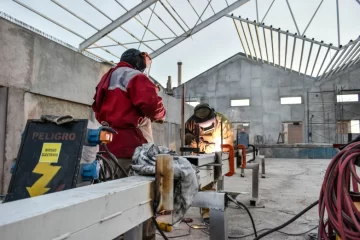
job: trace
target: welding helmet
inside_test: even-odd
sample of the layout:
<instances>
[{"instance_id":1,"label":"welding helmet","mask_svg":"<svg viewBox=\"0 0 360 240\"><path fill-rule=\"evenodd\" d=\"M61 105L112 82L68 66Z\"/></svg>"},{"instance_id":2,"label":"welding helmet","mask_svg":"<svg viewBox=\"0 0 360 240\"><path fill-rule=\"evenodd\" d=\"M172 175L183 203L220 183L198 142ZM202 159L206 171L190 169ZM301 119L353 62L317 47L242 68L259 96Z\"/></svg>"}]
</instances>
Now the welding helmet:
<instances>
[{"instance_id":1,"label":"welding helmet","mask_svg":"<svg viewBox=\"0 0 360 240\"><path fill-rule=\"evenodd\" d=\"M120 61L123 61L128 63L136 69L142 72L148 76L149 76L150 69L152 61L150 56L148 53L139 51L140 50L134 49L127 49L122 55Z\"/></svg>"},{"instance_id":2,"label":"welding helmet","mask_svg":"<svg viewBox=\"0 0 360 240\"><path fill-rule=\"evenodd\" d=\"M202 128L203 132L204 133L212 131L216 126L216 113L214 109L209 106L210 105L206 103L202 103L197 105L194 110L194 119L197 124Z\"/></svg>"}]
</instances>

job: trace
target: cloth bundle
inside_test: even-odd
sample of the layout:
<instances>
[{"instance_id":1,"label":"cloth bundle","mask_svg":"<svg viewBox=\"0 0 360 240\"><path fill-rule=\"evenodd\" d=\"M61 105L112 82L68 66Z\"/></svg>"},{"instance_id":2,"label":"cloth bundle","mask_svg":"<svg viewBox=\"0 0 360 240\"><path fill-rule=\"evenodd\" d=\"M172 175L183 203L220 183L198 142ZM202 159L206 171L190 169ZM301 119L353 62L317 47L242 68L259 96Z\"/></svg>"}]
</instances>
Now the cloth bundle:
<instances>
[{"instance_id":1,"label":"cloth bundle","mask_svg":"<svg viewBox=\"0 0 360 240\"><path fill-rule=\"evenodd\" d=\"M195 167L186 159L178 156L176 152L170 149L163 146L158 146L152 143L148 143L138 147L137 147L132 158L132 169L135 174L142 175L155 175L156 155L161 154L168 154L173 156L174 176L174 200L173 223L175 226L179 224L183 218L186 212L190 207L194 198L197 193L199 189L199 185Z\"/></svg>"}]
</instances>

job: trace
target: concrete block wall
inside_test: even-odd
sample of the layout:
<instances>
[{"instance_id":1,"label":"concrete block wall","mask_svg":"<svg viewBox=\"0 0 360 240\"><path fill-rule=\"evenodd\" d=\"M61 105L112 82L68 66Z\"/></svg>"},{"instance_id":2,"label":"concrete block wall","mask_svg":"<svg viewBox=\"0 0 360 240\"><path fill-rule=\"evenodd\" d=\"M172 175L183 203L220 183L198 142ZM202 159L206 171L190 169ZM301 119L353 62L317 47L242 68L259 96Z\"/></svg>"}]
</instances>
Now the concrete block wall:
<instances>
[{"instance_id":1,"label":"concrete block wall","mask_svg":"<svg viewBox=\"0 0 360 240\"><path fill-rule=\"evenodd\" d=\"M339 87L344 86L348 89L358 88L360 72L359 65L337 76L322 81L318 81L314 78L298 74L297 72L290 72L283 69L249 59L244 55L239 53L199 75L185 83L185 96L192 101L207 102L217 110L228 116L232 122L250 122L250 141L254 142L254 135L262 135L266 143L273 143L277 141L279 133L282 129L282 122L302 121L303 130L303 142L308 142L308 135L307 92L334 90L334 84ZM321 94L317 98L318 104L314 105L310 105L311 111L324 112L331 112L329 121L335 122L334 107L335 103L335 99L334 95ZM328 136L335 141L335 125L329 127L323 125L313 128L313 142L326 142L322 136ZM302 97L302 104L294 105L280 105L280 97L292 97ZM230 102L233 99L250 99L250 106L240 107L231 107ZM359 103L347 104L349 111L355 112L359 112ZM180 96L181 88L179 87L174 90L175 96ZM347 118L355 117L353 114ZM315 98L315 94L309 96ZM311 99L309 102L315 101L315 99Z\"/></svg>"},{"instance_id":2,"label":"concrete block wall","mask_svg":"<svg viewBox=\"0 0 360 240\"><path fill-rule=\"evenodd\" d=\"M77 118L93 119L93 113L90 107L92 103L96 85L106 71L111 67L107 64L97 62L26 29L0 18L0 121L0 129L5 128L0 133L0 194L6 193L10 178L10 168L17 155L23 130L28 119L37 119L44 114L64 115L69 114ZM159 94L163 99L167 114L164 124L153 124L153 130L154 140L156 144L168 146L177 151L180 146L181 105L179 100L160 92ZM193 107L187 105L185 109L185 118L190 117L193 111Z\"/></svg>"}]
</instances>

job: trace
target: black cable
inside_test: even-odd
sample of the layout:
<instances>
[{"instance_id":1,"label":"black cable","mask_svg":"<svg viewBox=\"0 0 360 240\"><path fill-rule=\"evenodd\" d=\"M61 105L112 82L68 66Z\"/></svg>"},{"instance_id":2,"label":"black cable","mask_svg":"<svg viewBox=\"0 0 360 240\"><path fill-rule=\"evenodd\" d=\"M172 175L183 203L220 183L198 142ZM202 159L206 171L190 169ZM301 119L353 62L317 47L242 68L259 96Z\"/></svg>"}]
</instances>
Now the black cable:
<instances>
[{"instance_id":1,"label":"black cable","mask_svg":"<svg viewBox=\"0 0 360 240\"><path fill-rule=\"evenodd\" d=\"M118 168L119 166L119 169L123 172L126 177L128 177L128 175L126 171L124 169L119 163L115 156L110 152L106 145L107 144L102 144L102 145L107 153L110 157L111 160L115 163Z\"/></svg>"},{"instance_id":2,"label":"black cable","mask_svg":"<svg viewBox=\"0 0 360 240\"><path fill-rule=\"evenodd\" d=\"M319 203L319 200L316 201L306 208L289 220L283 224L268 231L262 234L255 238L254 239L254 240L258 240L268 235L285 227L290 224L304 214Z\"/></svg>"},{"instance_id":3,"label":"black cable","mask_svg":"<svg viewBox=\"0 0 360 240\"><path fill-rule=\"evenodd\" d=\"M236 204L241 206L242 208L246 210L250 218L254 232L254 233L257 238L257 233L255 224L252 216L248 208L242 203L234 199L228 195L227 196L230 200Z\"/></svg>"},{"instance_id":4,"label":"black cable","mask_svg":"<svg viewBox=\"0 0 360 240\"><path fill-rule=\"evenodd\" d=\"M157 229L160 233L162 237L166 240L168 240L168 238L161 229L157 222L155 217L154 216L152 217L151 218Z\"/></svg>"},{"instance_id":5,"label":"black cable","mask_svg":"<svg viewBox=\"0 0 360 240\"><path fill-rule=\"evenodd\" d=\"M101 181L106 182L106 176L104 172L103 166L100 165L100 177L99 177Z\"/></svg>"},{"instance_id":6,"label":"black cable","mask_svg":"<svg viewBox=\"0 0 360 240\"><path fill-rule=\"evenodd\" d=\"M108 161L109 161L108 159L101 155L97 154L97 157L103 160L105 172L105 177L106 175L107 169L109 172L110 177L113 181L114 178L114 175L112 169L112 168L109 163Z\"/></svg>"},{"instance_id":7,"label":"black cable","mask_svg":"<svg viewBox=\"0 0 360 240\"><path fill-rule=\"evenodd\" d=\"M300 233L290 233L279 231L275 231L285 235L292 236L301 236L306 234L316 229L317 228L319 227L317 226L314 227L304 232ZM227 238L232 239L238 239L243 238L254 235L254 233L249 233L251 234L248 234L240 236L230 236ZM268 230L272 230L269 228L265 228L257 231L259 232L257 233L262 232Z\"/></svg>"}]
</instances>

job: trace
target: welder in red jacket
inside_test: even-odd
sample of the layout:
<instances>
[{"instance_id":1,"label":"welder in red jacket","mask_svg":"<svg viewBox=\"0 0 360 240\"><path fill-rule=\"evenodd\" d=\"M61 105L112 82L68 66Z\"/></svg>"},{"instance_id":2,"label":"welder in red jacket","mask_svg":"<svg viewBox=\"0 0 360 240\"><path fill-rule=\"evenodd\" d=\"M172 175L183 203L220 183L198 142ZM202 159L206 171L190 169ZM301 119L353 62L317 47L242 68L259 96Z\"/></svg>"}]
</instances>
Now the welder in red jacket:
<instances>
[{"instance_id":1,"label":"welder in red jacket","mask_svg":"<svg viewBox=\"0 0 360 240\"><path fill-rule=\"evenodd\" d=\"M100 82L97 86L92 107L99 123L104 121L108 123L110 127L114 128L118 133L114 135L112 142L108 144L109 150L119 159L119 163L126 169L130 168L131 161L135 148L147 142L153 142L151 124L152 121L163 121L166 113L162 102L162 98L158 96L158 88L148 76L149 71L151 64L151 59L148 54L135 49L128 49L122 55L120 61L117 66L109 70L102 78Z\"/></svg>"}]
</instances>

